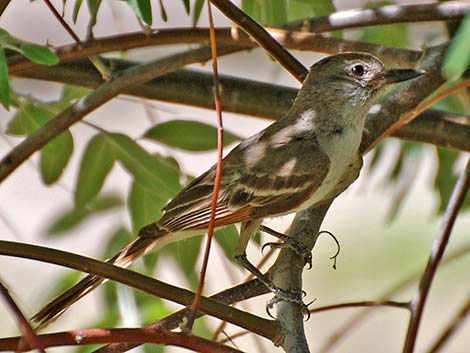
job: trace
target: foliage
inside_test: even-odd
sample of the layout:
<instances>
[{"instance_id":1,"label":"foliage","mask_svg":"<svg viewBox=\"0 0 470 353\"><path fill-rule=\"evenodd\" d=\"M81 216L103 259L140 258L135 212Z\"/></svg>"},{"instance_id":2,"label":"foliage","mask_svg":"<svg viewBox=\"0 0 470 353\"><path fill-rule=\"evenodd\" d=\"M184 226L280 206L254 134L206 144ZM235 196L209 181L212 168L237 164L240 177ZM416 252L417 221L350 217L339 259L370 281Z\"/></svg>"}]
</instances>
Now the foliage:
<instances>
[{"instance_id":1,"label":"foliage","mask_svg":"<svg viewBox=\"0 0 470 353\"><path fill-rule=\"evenodd\" d=\"M192 178L180 165L179 157L182 152L195 156L204 152L214 152L217 148L217 130L213 125L174 114L170 119L152 121L136 138L121 130L117 121L112 129L102 127L101 122L83 122L79 124L93 130L93 134L86 141L71 127L40 148L38 172L45 186L59 186L65 171L73 169L74 158L79 161L74 181L71 205L66 205L50 219L46 232L47 239L62 240L91 220L110 213L123 215L104 237L108 240L99 256L109 258L132 241L142 227L158 220L166 203ZM53 123L56 117L77 102L84 102L91 92L90 88L63 84L59 99L44 102L39 96L19 93L10 79L9 64L24 57L38 64L58 68L60 52L56 54L46 42L41 45L17 38L6 30L0 28L0 102L6 110L12 109L11 117L2 132L2 136L27 138L47 124ZM372 173L382 173L381 162L385 159L389 171L383 178L383 186L392 190L394 195L389 206L389 222L398 219L407 196L413 189L422 158L431 149L435 150L436 166L432 189L438 200L437 214L444 212L457 178L456 167L459 163L460 151L408 141L392 142L397 146L397 158L391 161L387 155L390 140L379 143L369 164ZM285 27L296 20L329 15L337 11L333 1L285 0L241 0L241 9L264 26ZM196 237L170 244L161 251L146 256L143 261L132 266L150 276L169 258L173 259L185 283L192 289L196 289L199 278L199 260L205 237ZM398 23L391 25L381 25L358 28L351 34L347 31L330 31L330 35L337 38L353 38L362 42L399 48L409 48L415 24ZM442 70L449 81L458 81L470 67L470 15L466 15L451 43ZM128 0L124 3L144 29L155 28L172 19L167 1ZM129 289L129 296L142 325L164 317L173 312L164 300ZM100 327L117 327L120 323L121 308L117 305L123 301L123 288L113 283L106 283L103 293L102 314L93 325ZM64 0L63 14L71 7L71 22L78 23L81 15L88 19L88 39L93 41L95 26L102 22L103 3L99 0L69 0L69 8ZM237 228L232 225L216 230L215 241L231 261L238 237ZM468 92L448 97L437 104L437 108L469 116ZM195 26L199 26L205 0L183 0L179 2L181 15ZM118 168L125 171L130 179L126 194L107 190L113 173ZM50 292L56 294L76 281L77 273L67 274L50 286ZM213 331L207 320L198 320L196 334L210 338ZM241 140L240 135L224 130L224 146L229 146ZM364 8L371 9L394 3L389 1L375 1L364 4ZM85 145L80 157L75 145ZM145 345L145 350L154 351L154 345ZM73 64L78 66L83 63L72 58ZM467 197L464 206L468 210L470 201ZM258 233L255 242L259 246L261 241ZM164 352L163 347L158 347L157 352ZM123 50L122 57L128 54Z\"/></svg>"}]
</instances>

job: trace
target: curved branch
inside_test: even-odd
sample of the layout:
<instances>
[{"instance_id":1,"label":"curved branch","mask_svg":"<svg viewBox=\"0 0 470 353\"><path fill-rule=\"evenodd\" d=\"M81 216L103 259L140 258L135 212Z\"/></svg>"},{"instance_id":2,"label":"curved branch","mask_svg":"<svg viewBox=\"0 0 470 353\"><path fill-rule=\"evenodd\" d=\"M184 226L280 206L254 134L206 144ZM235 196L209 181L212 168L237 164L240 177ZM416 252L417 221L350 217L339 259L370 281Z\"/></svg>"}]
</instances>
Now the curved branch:
<instances>
[{"instance_id":1,"label":"curved branch","mask_svg":"<svg viewBox=\"0 0 470 353\"><path fill-rule=\"evenodd\" d=\"M198 44L207 45L209 41L209 28L174 28L158 30L150 35L146 35L141 32L136 32L94 39L90 42L79 45L75 44L70 44L59 47L56 51L61 63L65 63L79 59L109 52L126 50L160 45L181 44ZM278 42L288 49L318 52L328 54L334 54L347 51L357 51L368 52L380 58L385 64L400 66L414 66L423 54L419 51L392 47L324 36L320 34L316 34L272 28L267 28L270 35ZM239 50L243 50L258 47L257 43L242 31L226 27L215 29L218 46L224 45L237 46ZM27 69L40 68L41 65L30 61L21 55L16 55L8 59L8 67L11 75Z\"/></svg>"},{"instance_id":2,"label":"curved branch","mask_svg":"<svg viewBox=\"0 0 470 353\"><path fill-rule=\"evenodd\" d=\"M117 328L113 329L91 329L75 330L41 335L39 336L46 347L66 346L78 346L96 344L102 344L116 342L150 343L170 345L186 348L193 351L211 353L211 352L232 353L242 353L241 351L191 334L144 328ZM13 337L9 338L0 338L0 351L11 351L22 352L31 350L33 347L27 345L23 342L21 337Z\"/></svg>"},{"instance_id":3,"label":"curved branch","mask_svg":"<svg viewBox=\"0 0 470 353\"><path fill-rule=\"evenodd\" d=\"M423 4L399 5L389 5L372 9L363 9L339 11L331 14L327 16L317 17L305 20L301 20L290 23L285 27L292 29L297 28L301 28L310 32L318 33L337 30L348 29L376 25L382 25L398 23L413 22L446 21L457 21L463 19L466 14L470 12L470 4L457 1L451 1L449 2Z\"/></svg>"},{"instance_id":4,"label":"curved branch","mask_svg":"<svg viewBox=\"0 0 470 353\"><path fill-rule=\"evenodd\" d=\"M411 303L411 316L403 350L404 353L413 353L415 345L417 339L418 331L424 310L424 307L428 297L431 285L438 267L440 263L449 240L458 214L470 187L470 158L468 158L466 167L456 184L453 190L444 215L441 227L435 239L427 265L420 282L418 291Z\"/></svg>"},{"instance_id":5,"label":"curved branch","mask_svg":"<svg viewBox=\"0 0 470 353\"><path fill-rule=\"evenodd\" d=\"M241 29L247 33L263 48L273 57L289 72L300 82L302 82L307 74L307 69L291 54L278 42L272 37L268 31L230 1L224 0L210 0L225 16L238 25Z\"/></svg>"},{"instance_id":6,"label":"curved branch","mask_svg":"<svg viewBox=\"0 0 470 353\"><path fill-rule=\"evenodd\" d=\"M220 82L223 87L222 98L224 105L224 111L271 119L281 118L289 108L298 91L297 89L252 80L237 78L225 75L220 75ZM182 69L160 77L125 91L125 93L133 96L195 106L209 109L213 109L214 103L212 96L212 75L199 71ZM428 109L411 122L403 126L391 135L395 137L470 152L470 124L460 123L458 119L470 121L470 117L464 116L435 109ZM98 87L103 81L101 77L88 61L82 60L74 63L64 64L53 67L40 67L17 73L19 77L39 79L94 88ZM118 70L125 70L137 64L115 59L110 64Z\"/></svg>"},{"instance_id":7,"label":"curved branch","mask_svg":"<svg viewBox=\"0 0 470 353\"><path fill-rule=\"evenodd\" d=\"M102 84L87 96L81 99L71 106L59 114L25 139L6 155L0 162L0 184L6 178L25 160L56 136L63 132L86 115L108 101L131 87L150 80L160 75L162 75L189 64L207 60L211 57L210 49L205 48L200 48L132 67L120 73L110 80ZM224 47L222 52L231 52L234 48Z\"/></svg>"},{"instance_id":8,"label":"curved branch","mask_svg":"<svg viewBox=\"0 0 470 353\"><path fill-rule=\"evenodd\" d=\"M195 295L188 290L177 287L149 277L136 272L83 256L50 248L15 242L0 240L0 255L12 256L30 259L63 266L113 280L162 298L167 299L179 304L186 306L190 305ZM232 307L223 304L216 300L202 297L200 304L200 311L230 322L267 338L272 339L277 336L277 326L273 321L262 318Z\"/></svg>"}]
</instances>

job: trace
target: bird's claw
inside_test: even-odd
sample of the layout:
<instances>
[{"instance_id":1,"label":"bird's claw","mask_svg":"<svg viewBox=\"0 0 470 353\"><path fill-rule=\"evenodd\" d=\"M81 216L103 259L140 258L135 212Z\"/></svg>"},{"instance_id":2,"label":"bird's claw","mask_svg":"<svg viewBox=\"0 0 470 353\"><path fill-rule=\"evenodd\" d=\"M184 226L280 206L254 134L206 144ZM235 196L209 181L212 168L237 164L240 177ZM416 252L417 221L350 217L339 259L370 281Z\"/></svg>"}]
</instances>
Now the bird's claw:
<instances>
[{"instance_id":1,"label":"bird's claw","mask_svg":"<svg viewBox=\"0 0 470 353\"><path fill-rule=\"evenodd\" d=\"M262 253L267 246L274 249L279 249L288 248L295 252L299 256L303 258L305 266L306 264L308 269L312 269L312 254L309 248L297 241L291 238L279 243L275 242L271 242L265 243L262 247Z\"/></svg>"},{"instance_id":2,"label":"bird's claw","mask_svg":"<svg viewBox=\"0 0 470 353\"><path fill-rule=\"evenodd\" d=\"M308 321L310 317L310 312L308 308L315 300L312 301L307 304L304 303L302 299L306 294L303 290L299 293L298 291L287 291L276 287L271 290L276 295L266 303L266 311L269 316L274 319L274 317L271 313L271 309L273 309L276 304L282 301L286 301L301 306L302 312L306 317L306 321Z\"/></svg>"}]
</instances>

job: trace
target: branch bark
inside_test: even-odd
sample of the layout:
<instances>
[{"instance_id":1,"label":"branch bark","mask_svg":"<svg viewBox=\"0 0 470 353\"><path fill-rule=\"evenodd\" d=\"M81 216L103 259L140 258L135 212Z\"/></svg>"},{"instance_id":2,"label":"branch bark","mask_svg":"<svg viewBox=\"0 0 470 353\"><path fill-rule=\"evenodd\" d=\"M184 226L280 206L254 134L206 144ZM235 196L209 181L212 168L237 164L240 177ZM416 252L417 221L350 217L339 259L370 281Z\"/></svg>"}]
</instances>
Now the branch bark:
<instances>
[{"instance_id":1,"label":"branch bark","mask_svg":"<svg viewBox=\"0 0 470 353\"><path fill-rule=\"evenodd\" d=\"M15 242L0 240L0 255L12 256L30 259L59 265L113 280L162 298L167 299L179 304L186 306L190 305L194 299L194 295L191 291L174 286L136 272L83 256L50 248ZM275 339L278 335L278 326L274 322L223 304L216 300L202 297L200 304L200 311L218 318L232 323L269 339Z\"/></svg>"},{"instance_id":2,"label":"branch bark","mask_svg":"<svg viewBox=\"0 0 470 353\"><path fill-rule=\"evenodd\" d=\"M289 108L298 91L294 88L276 85L224 75L220 75L220 82L223 87L222 98L224 106L224 111L259 117L274 120L282 117ZM214 107L211 87L213 79L210 74L193 70L184 69L175 71L124 91L124 93L138 97L165 101L173 103L184 104L210 109ZM470 121L470 117L429 108L410 123L405 125L393 133L392 136L413 141L422 142L463 151L470 151L470 124L464 122ZM73 63L62 64L55 67L40 67L23 71L15 74L19 77L53 81L93 88L97 87L104 82L101 77L87 60L80 60ZM127 69L137 64L126 61L113 59L110 63L118 71Z\"/></svg>"},{"instance_id":3,"label":"branch bark","mask_svg":"<svg viewBox=\"0 0 470 353\"><path fill-rule=\"evenodd\" d=\"M339 11L331 14L327 16L317 17L305 20L301 20L290 23L285 28L292 29L301 28L310 32L318 33L337 30L356 28L367 26L392 24L396 23L440 21L458 21L463 19L466 14L470 12L470 4L457 1L448 1L450 2L422 4L398 5L389 5L380 7L373 9L363 9Z\"/></svg>"}]
</instances>

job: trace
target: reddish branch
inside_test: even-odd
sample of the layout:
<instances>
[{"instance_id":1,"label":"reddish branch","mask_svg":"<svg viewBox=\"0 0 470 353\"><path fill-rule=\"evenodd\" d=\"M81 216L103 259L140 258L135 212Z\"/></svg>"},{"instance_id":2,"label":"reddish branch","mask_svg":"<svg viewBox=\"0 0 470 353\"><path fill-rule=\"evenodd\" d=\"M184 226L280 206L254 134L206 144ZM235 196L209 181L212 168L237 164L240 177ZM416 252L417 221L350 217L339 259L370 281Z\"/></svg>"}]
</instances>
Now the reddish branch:
<instances>
[{"instance_id":1,"label":"reddish branch","mask_svg":"<svg viewBox=\"0 0 470 353\"><path fill-rule=\"evenodd\" d=\"M144 328L135 328L131 329L123 328L118 329L93 329L75 330L50 334L40 335L41 340L46 347L65 346L73 346L97 344L102 344L114 342L145 343L150 343L170 345L187 348L193 351L211 353L215 352L226 353L242 353L239 350L211 341L192 335L169 331ZM18 337L0 339L0 351L27 351L35 347L28 345Z\"/></svg>"},{"instance_id":2,"label":"reddish branch","mask_svg":"<svg viewBox=\"0 0 470 353\"><path fill-rule=\"evenodd\" d=\"M187 327L191 328L193 324L199 305L206 275L210 252L215 226L215 220L218 196L222 177L223 161L223 129L222 108L222 104L220 96L220 90L218 78L217 49L211 6L210 2L207 2L208 15L210 26L210 37L213 68L214 96L215 108L217 116L217 158L216 173L214 183L210 214L210 217L201 271L198 285L188 321Z\"/></svg>"},{"instance_id":3,"label":"reddish branch","mask_svg":"<svg viewBox=\"0 0 470 353\"><path fill-rule=\"evenodd\" d=\"M413 353L424 309L425 304L427 300L432 282L447 245L459 211L469 190L470 184L470 158L469 158L465 169L456 184L452 193L446 209L440 230L435 240L428 263L420 282L418 291L411 303L411 316L407 332L403 353Z\"/></svg>"},{"instance_id":4,"label":"reddish branch","mask_svg":"<svg viewBox=\"0 0 470 353\"><path fill-rule=\"evenodd\" d=\"M23 333L25 342L33 349L38 349L41 353L45 353L44 349L45 345L43 341L40 339L23 313L9 293L9 291L0 280L0 293L4 298L9 308L13 313L18 323L19 328ZM18 342L23 342L21 337Z\"/></svg>"}]
</instances>

